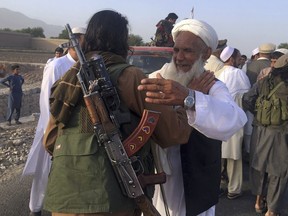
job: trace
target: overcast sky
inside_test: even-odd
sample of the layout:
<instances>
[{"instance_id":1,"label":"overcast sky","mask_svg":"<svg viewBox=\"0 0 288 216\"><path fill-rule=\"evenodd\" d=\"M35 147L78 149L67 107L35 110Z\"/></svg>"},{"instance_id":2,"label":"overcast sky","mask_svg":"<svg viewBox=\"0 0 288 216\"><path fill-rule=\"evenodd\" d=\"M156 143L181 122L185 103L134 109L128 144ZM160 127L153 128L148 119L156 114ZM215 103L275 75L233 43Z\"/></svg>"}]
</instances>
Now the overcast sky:
<instances>
[{"instance_id":1,"label":"overcast sky","mask_svg":"<svg viewBox=\"0 0 288 216\"><path fill-rule=\"evenodd\" d=\"M0 0L0 7L20 12L31 18L39 19L49 24L61 25L64 27L67 22L71 27L78 26L86 26L88 20L95 12L105 9L113 9L125 15L129 19L131 33L141 36L145 42L150 42L150 37L154 36L156 23L161 19L165 18L170 12L175 12L179 17L177 22L185 18L191 18L191 10L194 5L194 18L205 21L215 28L218 35L219 39L227 39L230 46L238 48L242 53L250 57L252 50L263 43L270 42L276 44L277 46L281 43L288 43L288 0L275 0L271 1L255 0L199 0L195 1L181 0L80 0L51 0L47 1L35 0Z\"/></svg>"}]
</instances>

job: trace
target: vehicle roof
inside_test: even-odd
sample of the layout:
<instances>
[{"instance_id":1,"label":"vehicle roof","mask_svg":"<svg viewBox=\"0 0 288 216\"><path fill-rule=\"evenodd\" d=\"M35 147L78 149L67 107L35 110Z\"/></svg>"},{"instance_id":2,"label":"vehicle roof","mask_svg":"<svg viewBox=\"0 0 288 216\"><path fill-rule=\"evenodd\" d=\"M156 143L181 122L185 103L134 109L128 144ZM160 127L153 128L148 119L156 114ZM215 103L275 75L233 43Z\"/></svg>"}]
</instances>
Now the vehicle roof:
<instances>
[{"instance_id":1,"label":"vehicle roof","mask_svg":"<svg viewBox=\"0 0 288 216\"><path fill-rule=\"evenodd\" d=\"M134 49L134 51L162 51L173 52L173 48L171 47L164 47L148 46L131 46L132 49Z\"/></svg>"}]
</instances>

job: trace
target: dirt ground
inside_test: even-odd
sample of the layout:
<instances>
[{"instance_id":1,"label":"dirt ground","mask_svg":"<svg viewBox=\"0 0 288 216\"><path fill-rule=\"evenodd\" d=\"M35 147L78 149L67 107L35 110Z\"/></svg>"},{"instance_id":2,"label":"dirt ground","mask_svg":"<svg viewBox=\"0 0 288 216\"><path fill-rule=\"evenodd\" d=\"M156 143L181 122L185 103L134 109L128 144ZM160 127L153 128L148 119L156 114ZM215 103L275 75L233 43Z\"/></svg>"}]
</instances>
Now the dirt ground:
<instances>
[{"instance_id":1,"label":"dirt ground","mask_svg":"<svg viewBox=\"0 0 288 216\"><path fill-rule=\"evenodd\" d=\"M13 176L14 171L25 164L31 145L33 141L37 119L32 116L23 119L23 124L19 125L5 126L6 122L4 123L0 123L0 182L8 179ZM43 70L47 59L53 56L53 53L49 53L36 51L2 50L0 48L0 64L4 64L6 68L6 76L9 72L9 69L11 65L16 63L20 65L20 73L24 78L25 82L23 86L24 89L27 88L39 87L41 83L43 74ZM0 94L3 90L7 89L0 84Z\"/></svg>"},{"instance_id":2,"label":"dirt ground","mask_svg":"<svg viewBox=\"0 0 288 216\"><path fill-rule=\"evenodd\" d=\"M0 64L4 64L6 68L6 76L10 71L10 66L15 63L19 64L21 69L20 74L24 77L25 81L25 85L28 85L33 84L37 82L41 82L42 78L43 71L45 64L49 58L53 57L54 54L49 52L44 52L29 50L6 50L0 49Z\"/></svg>"}]
</instances>

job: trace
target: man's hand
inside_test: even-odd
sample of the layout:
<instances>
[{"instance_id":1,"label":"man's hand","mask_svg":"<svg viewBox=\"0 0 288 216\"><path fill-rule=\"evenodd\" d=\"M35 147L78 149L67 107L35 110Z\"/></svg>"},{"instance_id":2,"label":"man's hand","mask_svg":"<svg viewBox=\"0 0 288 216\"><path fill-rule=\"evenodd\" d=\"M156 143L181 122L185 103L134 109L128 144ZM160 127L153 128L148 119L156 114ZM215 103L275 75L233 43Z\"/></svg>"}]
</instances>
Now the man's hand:
<instances>
[{"instance_id":1,"label":"man's hand","mask_svg":"<svg viewBox=\"0 0 288 216\"><path fill-rule=\"evenodd\" d=\"M148 78L141 80L141 84L138 86L138 90L143 91L147 91L145 101L149 103L159 104L172 105L178 105L183 106L184 99L188 96L189 90L176 81L165 79L158 73L156 78Z\"/></svg>"},{"instance_id":2,"label":"man's hand","mask_svg":"<svg viewBox=\"0 0 288 216\"><path fill-rule=\"evenodd\" d=\"M204 71L199 77L195 78L192 79L188 85L188 88L190 88L197 91L201 92L205 94L208 94L210 89L215 83L215 77L214 73L209 71Z\"/></svg>"}]
</instances>

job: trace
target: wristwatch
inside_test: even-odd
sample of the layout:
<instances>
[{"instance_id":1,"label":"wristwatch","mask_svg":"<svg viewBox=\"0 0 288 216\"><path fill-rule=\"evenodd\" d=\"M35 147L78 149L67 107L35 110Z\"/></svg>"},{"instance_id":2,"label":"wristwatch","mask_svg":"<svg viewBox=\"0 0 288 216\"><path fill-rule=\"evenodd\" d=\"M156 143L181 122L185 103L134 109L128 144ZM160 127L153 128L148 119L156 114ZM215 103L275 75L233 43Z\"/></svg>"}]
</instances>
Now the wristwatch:
<instances>
[{"instance_id":1,"label":"wristwatch","mask_svg":"<svg viewBox=\"0 0 288 216\"><path fill-rule=\"evenodd\" d=\"M189 88L189 92L188 96L184 99L184 107L186 110L189 109L193 108L195 104L195 94L194 90L190 89Z\"/></svg>"}]
</instances>

